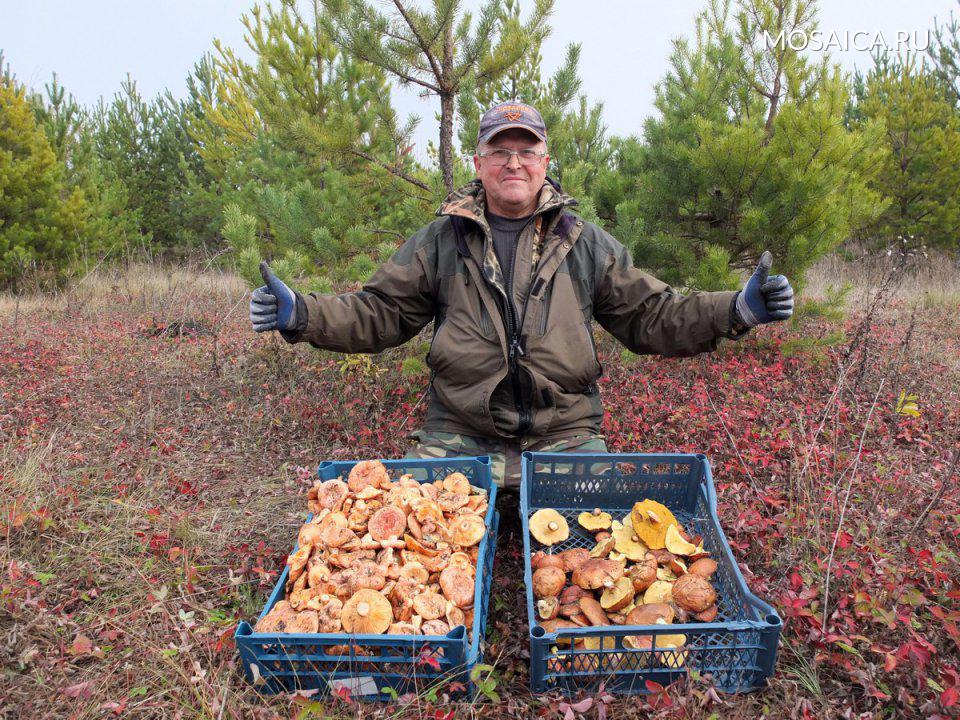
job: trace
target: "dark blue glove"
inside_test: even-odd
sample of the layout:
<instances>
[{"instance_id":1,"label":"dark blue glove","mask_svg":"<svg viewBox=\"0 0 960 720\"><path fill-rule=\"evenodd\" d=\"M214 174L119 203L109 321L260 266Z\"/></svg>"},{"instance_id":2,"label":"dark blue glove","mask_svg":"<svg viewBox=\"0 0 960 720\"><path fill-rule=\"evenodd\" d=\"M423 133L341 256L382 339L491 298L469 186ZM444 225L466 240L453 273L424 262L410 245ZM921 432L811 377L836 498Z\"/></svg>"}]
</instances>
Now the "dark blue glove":
<instances>
[{"instance_id":1,"label":"dark blue glove","mask_svg":"<svg viewBox=\"0 0 960 720\"><path fill-rule=\"evenodd\" d=\"M261 274L266 284L253 291L250 303L250 318L254 332L263 332L273 330L289 330L296 327L298 319L296 293L292 290L275 275L264 260L260 265Z\"/></svg>"},{"instance_id":2,"label":"dark blue glove","mask_svg":"<svg viewBox=\"0 0 960 720\"><path fill-rule=\"evenodd\" d=\"M735 306L736 312L742 324L751 327L761 324L785 320L792 316L794 304L794 292L787 278L782 275L767 276L772 265L772 254L768 251L764 251L757 267L744 288L737 296Z\"/></svg>"}]
</instances>

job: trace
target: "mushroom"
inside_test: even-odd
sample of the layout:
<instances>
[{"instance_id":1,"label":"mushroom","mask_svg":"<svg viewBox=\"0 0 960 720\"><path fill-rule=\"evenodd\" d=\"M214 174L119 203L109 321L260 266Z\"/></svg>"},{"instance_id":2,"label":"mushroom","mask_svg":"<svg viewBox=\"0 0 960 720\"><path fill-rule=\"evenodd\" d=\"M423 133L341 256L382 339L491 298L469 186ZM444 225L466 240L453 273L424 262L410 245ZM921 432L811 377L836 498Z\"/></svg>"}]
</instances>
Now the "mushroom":
<instances>
[{"instance_id":1,"label":"mushroom","mask_svg":"<svg viewBox=\"0 0 960 720\"><path fill-rule=\"evenodd\" d=\"M540 599L536 603L537 613L540 620L548 620L558 617L560 606L558 598L554 596Z\"/></svg>"},{"instance_id":2,"label":"mushroom","mask_svg":"<svg viewBox=\"0 0 960 720\"><path fill-rule=\"evenodd\" d=\"M569 585L563 589L559 595L560 604L577 603L581 597L587 596L589 593L584 589L577 585Z\"/></svg>"},{"instance_id":3,"label":"mushroom","mask_svg":"<svg viewBox=\"0 0 960 720\"><path fill-rule=\"evenodd\" d=\"M450 527L453 542L462 547L467 547L475 545L483 538L486 528L483 518L479 516L467 514L458 516L452 523Z\"/></svg>"},{"instance_id":4,"label":"mushroom","mask_svg":"<svg viewBox=\"0 0 960 720\"><path fill-rule=\"evenodd\" d=\"M666 549L677 555L690 555L696 553L698 549L697 547L683 538L679 533L676 523L668 527L666 531L664 541Z\"/></svg>"},{"instance_id":5,"label":"mushroom","mask_svg":"<svg viewBox=\"0 0 960 720\"><path fill-rule=\"evenodd\" d=\"M466 625L467 621L466 612L448 600L445 604L445 617L448 624L451 628L460 625Z\"/></svg>"},{"instance_id":6,"label":"mushroom","mask_svg":"<svg viewBox=\"0 0 960 720\"><path fill-rule=\"evenodd\" d=\"M444 518L442 510L435 500L424 498L414 503L413 510L415 518L421 525L423 532L429 532L422 526L431 520L434 524L443 523Z\"/></svg>"},{"instance_id":7,"label":"mushroom","mask_svg":"<svg viewBox=\"0 0 960 720\"><path fill-rule=\"evenodd\" d=\"M468 479L463 473L457 472L453 472L445 477L442 482L442 488L447 491L460 494L469 495L471 491L471 487Z\"/></svg>"},{"instance_id":8,"label":"mushroom","mask_svg":"<svg viewBox=\"0 0 960 720\"><path fill-rule=\"evenodd\" d=\"M627 573L633 584L634 589L637 593L642 592L649 588L657 578L657 565L656 560L653 554L649 552L645 554L643 561L630 567Z\"/></svg>"},{"instance_id":9,"label":"mushroom","mask_svg":"<svg viewBox=\"0 0 960 720\"><path fill-rule=\"evenodd\" d=\"M585 548L572 548L562 552L558 555L562 560L563 569L567 572L572 572L582 565L582 564L590 559L590 552Z\"/></svg>"},{"instance_id":10,"label":"mushroom","mask_svg":"<svg viewBox=\"0 0 960 720\"><path fill-rule=\"evenodd\" d=\"M556 510L545 508L537 511L529 518L529 530L536 540L542 544L549 546L565 541L569 536L569 528L565 519Z\"/></svg>"},{"instance_id":11,"label":"mushroom","mask_svg":"<svg viewBox=\"0 0 960 720\"><path fill-rule=\"evenodd\" d=\"M432 591L417 594L413 598L413 608L416 613L426 620L434 620L445 616L446 602L442 596Z\"/></svg>"},{"instance_id":12,"label":"mushroom","mask_svg":"<svg viewBox=\"0 0 960 720\"><path fill-rule=\"evenodd\" d=\"M288 584L292 584L297 581L304 570L306 566L313 548L313 545L305 545L298 548L296 552L288 556L286 563L290 569L288 576Z\"/></svg>"},{"instance_id":13,"label":"mushroom","mask_svg":"<svg viewBox=\"0 0 960 720\"><path fill-rule=\"evenodd\" d=\"M562 554L553 555L545 553L542 551L536 551L531 557L531 568L535 570L544 567L554 567L564 569L565 565Z\"/></svg>"},{"instance_id":14,"label":"mushroom","mask_svg":"<svg viewBox=\"0 0 960 720\"><path fill-rule=\"evenodd\" d=\"M318 523L310 522L302 525L298 534L298 546L311 545L316 545L320 543L321 539L321 529Z\"/></svg>"},{"instance_id":15,"label":"mushroom","mask_svg":"<svg viewBox=\"0 0 960 720\"><path fill-rule=\"evenodd\" d=\"M620 562L597 558L593 558L583 564L573 572L572 579L573 583L585 589L592 590L613 586L619 578L623 576L624 564Z\"/></svg>"},{"instance_id":16,"label":"mushroom","mask_svg":"<svg viewBox=\"0 0 960 720\"><path fill-rule=\"evenodd\" d=\"M631 522L636 533L640 539L648 548L655 549L663 548L665 544L665 538L668 527L677 522L670 510L660 503L650 499L646 499L635 504L631 512Z\"/></svg>"},{"instance_id":17,"label":"mushroom","mask_svg":"<svg viewBox=\"0 0 960 720\"><path fill-rule=\"evenodd\" d=\"M437 503L445 513L453 513L466 506L469 501L469 497L465 494L452 492L446 490L439 493L437 499Z\"/></svg>"},{"instance_id":18,"label":"mushroom","mask_svg":"<svg viewBox=\"0 0 960 720\"><path fill-rule=\"evenodd\" d=\"M597 532L593 535L597 543L610 538L612 536L610 532L606 530Z\"/></svg>"},{"instance_id":19,"label":"mushroom","mask_svg":"<svg viewBox=\"0 0 960 720\"><path fill-rule=\"evenodd\" d=\"M387 634L414 635L421 634L420 629L415 625L409 622L398 622L390 625L387 630Z\"/></svg>"},{"instance_id":20,"label":"mushroom","mask_svg":"<svg viewBox=\"0 0 960 720\"><path fill-rule=\"evenodd\" d=\"M569 620L562 618L554 618L540 623L543 628L549 633L554 633L562 629L574 629L580 626Z\"/></svg>"},{"instance_id":21,"label":"mushroom","mask_svg":"<svg viewBox=\"0 0 960 720\"><path fill-rule=\"evenodd\" d=\"M718 566L715 560L705 557L695 561L688 567L687 572L691 574L697 575L709 580L716 571Z\"/></svg>"},{"instance_id":22,"label":"mushroom","mask_svg":"<svg viewBox=\"0 0 960 720\"><path fill-rule=\"evenodd\" d=\"M266 615L257 622L254 628L254 632L261 633L274 633L287 632L286 628L292 621L296 615L296 612L287 600L279 600Z\"/></svg>"},{"instance_id":23,"label":"mushroom","mask_svg":"<svg viewBox=\"0 0 960 720\"><path fill-rule=\"evenodd\" d=\"M318 489L317 496L317 502L320 507L333 511L338 511L348 491L348 485L339 478L325 481Z\"/></svg>"},{"instance_id":24,"label":"mushroom","mask_svg":"<svg viewBox=\"0 0 960 720\"><path fill-rule=\"evenodd\" d=\"M589 621L591 625L598 626L611 625L610 621L606 613L599 602L591 596L584 596L579 599L578 603L581 611Z\"/></svg>"},{"instance_id":25,"label":"mushroom","mask_svg":"<svg viewBox=\"0 0 960 720\"><path fill-rule=\"evenodd\" d=\"M381 594L374 590L364 588L359 590L344 604L341 615L341 622L344 630L351 634L383 634L394 620L392 608L388 600Z\"/></svg>"},{"instance_id":26,"label":"mushroom","mask_svg":"<svg viewBox=\"0 0 960 720\"><path fill-rule=\"evenodd\" d=\"M353 580L357 588L365 588L379 591L386 585L386 577L385 570L372 561L362 561L357 565L353 576Z\"/></svg>"},{"instance_id":27,"label":"mushroom","mask_svg":"<svg viewBox=\"0 0 960 720\"><path fill-rule=\"evenodd\" d=\"M717 617L719 612L717 604L715 603L702 611L695 613L694 616L697 620L704 622L713 622Z\"/></svg>"},{"instance_id":28,"label":"mushroom","mask_svg":"<svg viewBox=\"0 0 960 720\"><path fill-rule=\"evenodd\" d=\"M665 651L654 653L657 661L669 668L676 669L682 667L685 663L687 655L687 651L681 649L686 645L686 636L682 634L663 634L654 636L654 649Z\"/></svg>"},{"instance_id":29,"label":"mushroom","mask_svg":"<svg viewBox=\"0 0 960 720\"><path fill-rule=\"evenodd\" d=\"M338 548L344 546L352 540L356 539L356 534L349 529L346 524L342 525L336 522L329 522L324 525L321 531L321 539L324 546L330 548ZM343 522L346 523L346 517Z\"/></svg>"},{"instance_id":30,"label":"mushroom","mask_svg":"<svg viewBox=\"0 0 960 720\"><path fill-rule=\"evenodd\" d=\"M583 512L578 515L578 523L585 529L592 532L597 531L606 530L610 528L612 519L609 513L601 511L601 508L596 508L591 512Z\"/></svg>"},{"instance_id":31,"label":"mushroom","mask_svg":"<svg viewBox=\"0 0 960 720\"><path fill-rule=\"evenodd\" d=\"M442 570L439 579L440 586L445 597L459 607L464 608L473 604L475 593L475 583L472 575L459 566L450 566Z\"/></svg>"},{"instance_id":32,"label":"mushroom","mask_svg":"<svg viewBox=\"0 0 960 720\"><path fill-rule=\"evenodd\" d=\"M716 593L709 581L699 575L687 574L677 579L673 586L673 598L677 605L689 611L696 613L704 611L716 602Z\"/></svg>"},{"instance_id":33,"label":"mushroom","mask_svg":"<svg viewBox=\"0 0 960 720\"><path fill-rule=\"evenodd\" d=\"M308 633L312 634L318 632L319 622L317 613L312 610L302 610L296 614L288 624L285 631L293 633Z\"/></svg>"},{"instance_id":34,"label":"mushroom","mask_svg":"<svg viewBox=\"0 0 960 720\"><path fill-rule=\"evenodd\" d=\"M645 604L656 603L668 603L672 598L673 588L673 584L669 582L661 580L655 580L647 589L644 593L643 599Z\"/></svg>"},{"instance_id":35,"label":"mushroom","mask_svg":"<svg viewBox=\"0 0 960 720\"><path fill-rule=\"evenodd\" d=\"M534 597L541 598L556 596L561 592L566 582L566 575L562 569L554 567L542 567L533 572L532 579Z\"/></svg>"},{"instance_id":36,"label":"mushroom","mask_svg":"<svg viewBox=\"0 0 960 720\"><path fill-rule=\"evenodd\" d=\"M347 485L350 490L356 493L361 491L366 487L371 486L378 488L384 481L389 482L389 477L385 466L378 460L367 460L358 462L351 470L348 476Z\"/></svg>"},{"instance_id":37,"label":"mushroom","mask_svg":"<svg viewBox=\"0 0 960 720\"><path fill-rule=\"evenodd\" d=\"M616 551L623 554L628 559L634 561L640 561L644 558L648 548L634 529L631 523L622 524L618 522L613 525L612 533L615 540L614 546Z\"/></svg>"},{"instance_id":38,"label":"mushroom","mask_svg":"<svg viewBox=\"0 0 960 720\"><path fill-rule=\"evenodd\" d=\"M316 601L316 608L319 623L318 632L325 633L336 633L341 631L341 616L343 604L339 599L332 595L326 594L322 594Z\"/></svg>"},{"instance_id":39,"label":"mushroom","mask_svg":"<svg viewBox=\"0 0 960 720\"><path fill-rule=\"evenodd\" d=\"M609 537L605 539L598 541L595 547L591 550L589 552L590 557L597 558L606 558L614 548L617 540L613 537Z\"/></svg>"},{"instance_id":40,"label":"mushroom","mask_svg":"<svg viewBox=\"0 0 960 720\"><path fill-rule=\"evenodd\" d=\"M462 551L451 553L449 560L449 565L459 565L475 575L475 561L466 553Z\"/></svg>"},{"instance_id":41,"label":"mushroom","mask_svg":"<svg viewBox=\"0 0 960 720\"><path fill-rule=\"evenodd\" d=\"M369 533L373 539L379 542L388 539L396 539L404 533L408 521L402 510L394 506L387 505L377 510L369 519L367 527Z\"/></svg>"},{"instance_id":42,"label":"mushroom","mask_svg":"<svg viewBox=\"0 0 960 720\"><path fill-rule=\"evenodd\" d=\"M627 614L626 621L628 625L649 625L658 624L661 620L666 623L671 623L675 616L674 610L669 604L663 603L651 603L637 606Z\"/></svg>"},{"instance_id":43,"label":"mushroom","mask_svg":"<svg viewBox=\"0 0 960 720\"><path fill-rule=\"evenodd\" d=\"M620 610L627 606L633 599L635 593L632 582L629 577L621 577L615 583L613 587L605 588L601 596L600 605L605 610L615 612Z\"/></svg>"},{"instance_id":44,"label":"mushroom","mask_svg":"<svg viewBox=\"0 0 960 720\"><path fill-rule=\"evenodd\" d=\"M435 619L423 623L420 629L423 635L445 635L451 630L445 620Z\"/></svg>"},{"instance_id":45,"label":"mushroom","mask_svg":"<svg viewBox=\"0 0 960 720\"><path fill-rule=\"evenodd\" d=\"M426 583L429 578L429 573L423 565L417 562L410 562L401 566L399 573L399 580L409 579L419 583Z\"/></svg>"}]
</instances>

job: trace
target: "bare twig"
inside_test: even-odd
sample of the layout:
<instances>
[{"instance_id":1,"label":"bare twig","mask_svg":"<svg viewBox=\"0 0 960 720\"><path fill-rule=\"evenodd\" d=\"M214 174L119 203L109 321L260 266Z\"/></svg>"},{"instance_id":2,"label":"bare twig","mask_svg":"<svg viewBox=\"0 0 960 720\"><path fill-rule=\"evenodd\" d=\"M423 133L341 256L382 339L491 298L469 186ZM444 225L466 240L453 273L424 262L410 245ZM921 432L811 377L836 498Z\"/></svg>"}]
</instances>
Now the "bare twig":
<instances>
[{"instance_id":1,"label":"bare twig","mask_svg":"<svg viewBox=\"0 0 960 720\"><path fill-rule=\"evenodd\" d=\"M842 529L846 511L854 480L859 464L868 427L884 385L885 380L881 380L862 430L856 455L851 467L844 499L837 526L832 543L827 565L824 595L822 631L826 632L828 613L829 594L833 560L840 533Z\"/></svg>"},{"instance_id":2,"label":"bare twig","mask_svg":"<svg viewBox=\"0 0 960 720\"><path fill-rule=\"evenodd\" d=\"M949 468L941 483L940 487L933 497L921 513L905 537L903 543L907 547L917 531L924 523L927 517L933 508L937 506L951 485L952 479L957 467L960 450L957 446L960 441L960 430L957 431L950 446L954 449L952 460Z\"/></svg>"}]
</instances>

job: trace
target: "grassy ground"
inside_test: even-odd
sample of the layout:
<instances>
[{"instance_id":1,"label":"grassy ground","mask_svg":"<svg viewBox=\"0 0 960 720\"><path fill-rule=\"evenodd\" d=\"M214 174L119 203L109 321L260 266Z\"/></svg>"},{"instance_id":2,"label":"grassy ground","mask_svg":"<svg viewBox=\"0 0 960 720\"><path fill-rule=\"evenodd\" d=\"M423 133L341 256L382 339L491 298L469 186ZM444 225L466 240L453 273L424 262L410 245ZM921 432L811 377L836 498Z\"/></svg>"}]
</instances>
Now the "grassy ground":
<instances>
[{"instance_id":1,"label":"grassy ground","mask_svg":"<svg viewBox=\"0 0 960 720\"><path fill-rule=\"evenodd\" d=\"M422 416L425 377L408 357L422 354L422 344L368 358L327 354L248 331L243 285L233 275L141 268L92 275L56 298L0 298L0 717L272 718L277 717L640 717L954 717L960 692L957 475L949 476L960 420L960 334L956 283L897 277L881 259L863 266L841 319L825 305L809 304L796 326L765 328L713 354L685 360L638 358L601 338L608 440L612 451L694 451L707 453L713 465L724 527L751 589L774 604L786 621L776 674L765 691L746 696L718 696L705 681L679 683L644 700L531 695L527 684L526 625L516 512L506 506L487 635L499 701L450 704L421 697L388 706L261 696L243 679L231 638L237 620L257 617L306 508L302 494L318 459L401 456ZM823 298L850 268L821 263L809 279L810 294ZM917 396L919 417L896 411L901 392Z\"/></svg>"}]
</instances>

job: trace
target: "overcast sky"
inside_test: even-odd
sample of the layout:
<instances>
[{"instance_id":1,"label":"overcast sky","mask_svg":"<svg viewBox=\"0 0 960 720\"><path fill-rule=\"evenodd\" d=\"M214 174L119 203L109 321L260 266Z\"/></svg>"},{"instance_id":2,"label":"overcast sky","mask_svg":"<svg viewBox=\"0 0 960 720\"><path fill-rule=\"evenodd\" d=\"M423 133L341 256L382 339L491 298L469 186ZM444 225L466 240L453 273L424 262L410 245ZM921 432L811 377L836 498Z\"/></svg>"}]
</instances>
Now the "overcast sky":
<instances>
[{"instance_id":1,"label":"overcast sky","mask_svg":"<svg viewBox=\"0 0 960 720\"><path fill-rule=\"evenodd\" d=\"M0 48L18 79L39 90L55 71L63 84L81 103L94 104L100 96L110 98L129 72L144 95L152 96L168 88L179 97L184 91L184 79L196 60L211 48L214 37L233 47L246 49L240 16L254 4L249 0L165 0L158 2L103 0L0 0ZM569 42L583 42L580 71L586 96L604 104L604 120L611 134L639 133L644 118L653 113L654 84L667 72L672 37L691 35L696 14L706 5L705 0L556 0L551 23L554 31L543 47L543 75L548 76L561 64ZM936 16L941 22L960 9L956 0L875 0L867 5L860 0L829 0L820 3L820 28L826 37L831 31L861 46L869 44L879 32L888 44L894 44L900 31L923 46ZM427 139L437 137L437 126L432 117L440 110L435 98L421 99L415 91L395 90L394 103L402 115L416 114L422 119L415 137L420 158ZM831 51L831 55L846 69L870 65L868 51ZM525 16L533 0L519 0ZM479 8L479 0L464 0L467 8Z\"/></svg>"}]
</instances>

